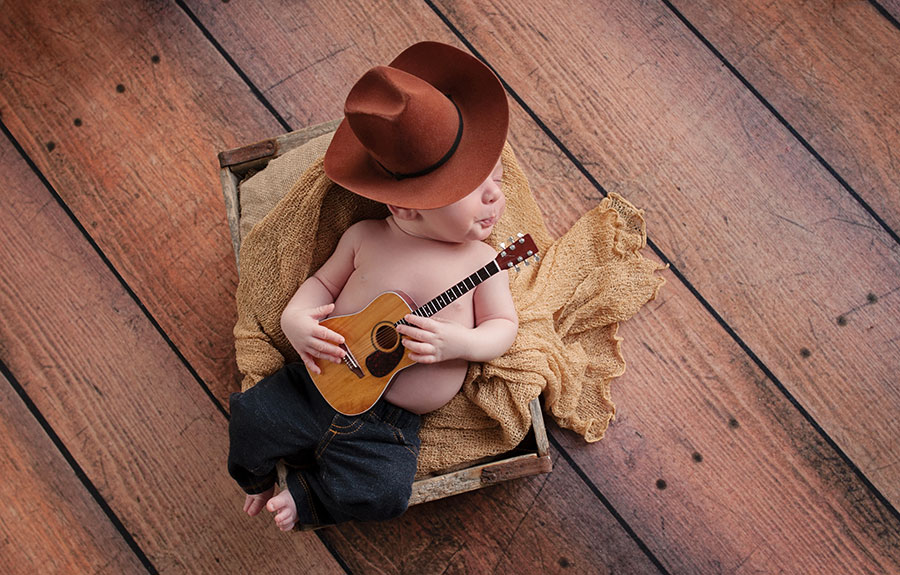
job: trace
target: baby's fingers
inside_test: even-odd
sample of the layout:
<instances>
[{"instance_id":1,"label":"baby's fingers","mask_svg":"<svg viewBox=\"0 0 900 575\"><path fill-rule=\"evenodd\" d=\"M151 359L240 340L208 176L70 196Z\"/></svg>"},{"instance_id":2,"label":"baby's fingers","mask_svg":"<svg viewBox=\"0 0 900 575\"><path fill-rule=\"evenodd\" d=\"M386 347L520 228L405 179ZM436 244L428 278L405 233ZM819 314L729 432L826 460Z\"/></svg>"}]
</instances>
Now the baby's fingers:
<instances>
[{"instance_id":1,"label":"baby's fingers","mask_svg":"<svg viewBox=\"0 0 900 575\"><path fill-rule=\"evenodd\" d=\"M316 363L312 356L306 353L300 352L300 357L309 372L313 374L321 374L321 370Z\"/></svg>"},{"instance_id":2,"label":"baby's fingers","mask_svg":"<svg viewBox=\"0 0 900 575\"><path fill-rule=\"evenodd\" d=\"M437 323L434 319L417 316L413 314L407 314L403 319L409 324L428 331L435 331Z\"/></svg>"},{"instance_id":3,"label":"baby's fingers","mask_svg":"<svg viewBox=\"0 0 900 575\"><path fill-rule=\"evenodd\" d=\"M402 341L402 343L410 352L420 354L428 353L434 351L434 346L430 344L418 341L412 339L404 338Z\"/></svg>"},{"instance_id":4,"label":"baby's fingers","mask_svg":"<svg viewBox=\"0 0 900 575\"><path fill-rule=\"evenodd\" d=\"M317 320L323 319L329 315L333 310L335 306L334 303L329 303L310 310L310 316Z\"/></svg>"},{"instance_id":5,"label":"baby's fingers","mask_svg":"<svg viewBox=\"0 0 900 575\"><path fill-rule=\"evenodd\" d=\"M313 341L308 352L316 357L337 363L339 363L343 358L345 354L342 348L338 346L319 339Z\"/></svg>"},{"instance_id":6,"label":"baby's fingers","mask_svg":"<svg viewBox=\"0 0 900 575\"><path fill-rule=\"evenodd\" d=\"M396 328L399 333L407 338L419 341L428 341L433 333L413 326L400 324Z\"/></svg>"},{"instance_id":7,"label":"baby's fingers","mask_svg":"<svg viewBox=\"0 0 900 575\"><path fill-rule=\"evenodd\" d=\"M319 325L314 331L313 336L317 339L338 344L343 344L345 340L340 334L323 326Z\"/></svg>"}]
</instances>

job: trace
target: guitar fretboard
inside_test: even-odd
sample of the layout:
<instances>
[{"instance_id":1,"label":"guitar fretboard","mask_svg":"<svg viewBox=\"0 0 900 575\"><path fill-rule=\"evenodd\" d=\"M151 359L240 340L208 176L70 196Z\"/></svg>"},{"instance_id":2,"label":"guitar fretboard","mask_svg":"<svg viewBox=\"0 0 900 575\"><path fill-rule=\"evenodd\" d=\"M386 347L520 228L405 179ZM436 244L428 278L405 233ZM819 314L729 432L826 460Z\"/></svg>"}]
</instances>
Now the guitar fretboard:
<instances>
[{"instance_id":1,"label":"guitar fretboard","mask_svg":"<svg viewBox=\"0 0 900 575\"><path fill-rule=\"evenodd\" d=\"M414 315L427 318L435 314L485 281L502 270L495 260L485 266L444 292L418 308L411 313ZM397 324L409 325L405 320L400 320Z\"/></svg>"}]
</instances>

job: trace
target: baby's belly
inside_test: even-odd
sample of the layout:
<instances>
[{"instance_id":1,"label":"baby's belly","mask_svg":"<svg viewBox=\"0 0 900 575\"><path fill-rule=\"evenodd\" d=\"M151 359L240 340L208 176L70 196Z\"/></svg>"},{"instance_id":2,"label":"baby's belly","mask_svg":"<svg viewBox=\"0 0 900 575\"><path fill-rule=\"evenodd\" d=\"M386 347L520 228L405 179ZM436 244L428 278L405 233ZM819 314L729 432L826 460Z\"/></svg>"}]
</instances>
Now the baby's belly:
<instances>
[{"instance_id":1,"label":"baby's belly","mask_svg":"<svg viewBox=\"0 0 900 575\"><path fill-rule=\"evenodd\" d=\"M405 369L398 373L384 397L393 404L418 414L423 414L439 408L451 400L454 395L458 392L464 380L468 367L468 362L464 360L451 360L436 364L416 364Z\"/></svg>"}]
</instances>

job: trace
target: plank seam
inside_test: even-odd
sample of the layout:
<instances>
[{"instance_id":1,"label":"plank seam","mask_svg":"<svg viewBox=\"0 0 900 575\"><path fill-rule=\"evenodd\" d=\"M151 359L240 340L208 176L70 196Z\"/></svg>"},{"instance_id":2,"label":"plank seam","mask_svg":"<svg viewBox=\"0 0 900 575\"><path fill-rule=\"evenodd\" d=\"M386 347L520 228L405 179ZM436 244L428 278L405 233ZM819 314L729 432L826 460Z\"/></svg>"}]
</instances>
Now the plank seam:
<instances>
[{"instance_id":1,"label":"plank seam","mask_svg":"<svg viewBox=\"0 0 900 575\"><path fill-rule=\"evenodd\" d=\"M869 214L896 243L900 244L900 237L856 191L778 111L724 56L669 0L660 0L682 23L754 96L826 170ZM892 19L889 14L885 12L888 18Z\"/></svg>"},{"instance_id":2,"label":"plank seam","mask_svg":"<svg viewBox=\"0 0 900 575\"><path fill-rule=\"evenodd\" d=\"M182 0L176 0L176 3L194 24L207 40L225 60L229 66L233 69L249 88L251 92L263 105L283 128L287 132L293 131L291 127L264 95L256 86L254 82L248 77L230 55L198 18Z\"/></svg>"},{"instance_id":3,"label":"plank seam","mask_svg":"<svg viewBox=\"0 0 900 575\"><path fill-rule=\"evenodd\" d=\"M164 340L168 346L189 372L227 421L230 420L230 415L203 379L186 358L118 271L113 264L65 202L35 164L0 118L0 128L34 173L44 185L114 276L119 283ZM324 538L320 530L315 533L346 575L353 575L346 563L333 546ZM279 121L283 123L283 119L278 117ZM250 81L242 75L245 81ZM290 126L285 129L290 132ZM154 569L151 573L158 573Z\"/></svg>"},{"instance_id":4,"label":"plank seam","mask_svg":"<svg viewBox=\"0 0 900 575\"><path fill-rule=\"evenodd\" d=\"M625 531L658 569L662 574L669 575L669 571L665 567L634 530L603 494L582 468L578 465L567 451L552 434L548 433L548 438L560 455L572 468L575 472Z\"/></svg>"},{"instance_id":5,"label":"plank seam","mask_svg":"<svg viewBox=\"0 0 900 575\"><path fill-rule=\"evenodd\" d=\"M900 31L900 22L885 8L879 3L875 0L869 0L869 3L884 17Z\"/></svg>"},{"instance_id":6,"label":"plank seam","mask_svg":"<svg viewBox=\"0 0 900 575\"><path fill-rule=\"evenodd\" d=\"M113 264L83 225L19 143L4 122L0 118L0 128L24 160L54 198L112 274L126 292L139 308L143 314L162 337L168 346L172 350L220 411L228 420L228 413L217 399L201 377L187 360L165 331L146 307L134 291L121 275Z\"/></svg>"},{"instance_id":7,"label":"plank seam","mask_svg":"<svg viewBox=\"0 0 900 575\"><path fill-rule=\"evenodd\" d=\"M648 237L647 244L661 260L668 265L671 271L750 359L776 387L829 446L894 518L900 521L900 513L853 461L837 444L793 395L701 294L662 250ZM603 196L607 197L608 193L579 160L561 141L512 88L478 50L466 39L458 28L433 4L432 0L424 0L459 40L480 60L494 72L510 95L566 157ZM900 238L885 226L887 231L900 243ZM588 478L584 475L583 479L593 487ZM710 45L710 50L716 50Z\"/></svg>"},{"instance_id":8,"label":"plank seam","mask_svg":"<svg viewBox=\"0 0 900 575\"><path fill-rule=\"evenodd\" d=\"M276 120L286 133L294 130L293 129L255 84L198 18L182 0L176 0L176 3L215 49L248 87L256 98ZM319 529L314 532L322 544L328 551L341 569L348 575L352 575L352 570L337 550L324 535L323 530ZM229 421L229 415L210 391L198 373L195 377L207 391L212 400ZM185 358L184 363L195 373Z\"/></svg>"},{"instance_id":9,"label":"plank seam","mask_svg":"<svg viewBox=\"0 0 900 575\"><path fill-rule=\"evenodd\" d=\"M69 451L61 439L28 395L24 388L3 360L0 358L0 371L23 402L28 410L57 449L83 486L101 509L148 572L155 575L159 572L128 530L109 505Z\"/></svg>"}]
</instances>

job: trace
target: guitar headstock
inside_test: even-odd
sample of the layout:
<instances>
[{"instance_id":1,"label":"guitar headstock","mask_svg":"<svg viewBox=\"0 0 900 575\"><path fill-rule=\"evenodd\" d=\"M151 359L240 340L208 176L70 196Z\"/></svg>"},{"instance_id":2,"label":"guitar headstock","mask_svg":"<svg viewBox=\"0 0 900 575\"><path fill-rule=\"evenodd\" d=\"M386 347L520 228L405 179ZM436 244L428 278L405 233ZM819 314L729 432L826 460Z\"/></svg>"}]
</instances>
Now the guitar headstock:
<instances>
[{"instance_id":1,"label":"guitar headstock","mask_svg":"<svg viewBox=\"0 0 900 575\"><path fill-rule=\"evenodd\" d=\"M519 233L516 238L511 237L507 239L507 243L500 243L500 252L495 259L501 270L513 268L519 272L518 264L523 263L527 266L530 265L532 257L536 262L540 260L538 254L538 248L529 234L524 234Z\"/></svg>"}]
</instances>

